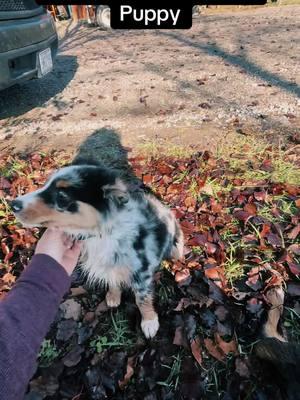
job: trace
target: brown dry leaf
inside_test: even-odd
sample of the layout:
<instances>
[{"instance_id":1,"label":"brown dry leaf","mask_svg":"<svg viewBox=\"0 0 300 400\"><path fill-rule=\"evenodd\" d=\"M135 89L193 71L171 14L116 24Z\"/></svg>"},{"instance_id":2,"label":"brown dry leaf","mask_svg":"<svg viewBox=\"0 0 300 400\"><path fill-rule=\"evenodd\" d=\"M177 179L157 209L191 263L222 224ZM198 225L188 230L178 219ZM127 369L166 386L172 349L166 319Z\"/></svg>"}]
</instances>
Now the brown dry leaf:
<instances>
[{"instance_id":1,"label":"brown dry leaf","mask_svg":"<svg viewBox=\"0 0 300 400\"><path fill-rule=\"evenodd\" d=\"M153 181L153 176L151 175L144 175L143 178L143 182L146 184L151 184Z\"/></svg>"},{"instance_id":2,"label":"brown dry leaf","mask_svg":"<svg viewBox=\"0 0 300 400\"><path fill-rule=\"evenodd\" d=\"M233 213L233 217L241 221L245 221L244 222L248 220L251 215L249 212L242 210L238 210Z\"/></svg>"},{"instance_id":3,"label":"brown dry leaf","mask_svg":"<svg viewBox=\"0 0 300 400\"><path fill-rule=\"evenodd\" d=\"M179 346L183 346L185 343L185 339L183 333L183 328L182 326L178 326L175 331L174 339L173 340L173 344Z\"/></svg>"},{"instance_id":4,"label":"brown dry leaf","mask_svg":"<svg viewBox=\"0 0 300 400\"><path fill-rule=\"evenodd\" d=\"M1 176L0 179L0 189L10 189L11 185L11 183L5 178Z\"/></svg>"},{"instance_id":5,"label":"brown dry leaf","mask_svg":"<svg viewBox=\"0 0 300 400\"><path fill-rule=\"evenodd\" d=\"M176 272L175 279L176 282L179 283L183 282L184 281L188 278L190 277L190 271L188 269L184 269L184 270Z\"/></svg>"},{"instance_id":6,"label":"brown dry leaf","mask_svg":"<svg viewBox=\"0 0 300 400\"><path fill-rule=\"evenodd\" d=\"M195 226L190 222L186 220L185 220L180 223L182 229L185 234L192 234L195 230Z\"/></svg>"},{"instance_id":7,"label":"brown dry leaf","mask_svg":"<svg viewBox=\"0 0 300 400\"><path fill-rule=\"evenodd\" d=\"M235 339L234 339L229 342L224 341L218 333L216 333L215 336L215 338L219 348L222 350L225 355L228 355L229 353L238 354L237 344Z\"/></svg>"},{"instance_id":8,"label":"brown dry leaf","mask_svg":"<svg viewBox=\"0 0 300 400\"><path fill-rule=\"evenodd\" d=\"M214 267L216 268L206 268L204 272L206 277L213 280L217 280L220 279L221 275L221 272L219 267Z\"/></svg>"},{"instance_id":9,"label":"brown dry leaf","mask_svg":"<svg viewBox=\"0 0 300 400\"><path fill-rule=\"evenodd\" d=\"M194 301L189 298L181 298L178 304L174 310L178 312L183 310L190 306L191 305L198 304L198 302Z\"/></svg>"},{"instance_id":10,"label":"brown dry leaf","mask_svg":"<svg viewBox=\"0 0 300 400\"><path fill-rule=\"evenodd\" d=\"M186 207L195 207L196 205L196 199L194 197L190 196L186 197L186 198L184 202Z\"/></svg>"},{"instance_id":11,"label":"brown dry leaf","mask_svg":"<svg viewBox=\"0 0 300 400\"><path fill-rule=\"evenodd\" d=\"M74 319L75 321L79 320L79 319L81 315L81 305L73 299L69 299L65 301L60 305L60 309L61 309L63 313L63 317L66 319Z\"/></svg>"},{"instance_id":12,"label":"brown dry leaf","mask_svg":"<svg viewBox=\"0 0 300 400\"><path fill-rule=\"evenodd\" d=\"M84 351L84 348L78 345L73 348L64 356L62 360L64 365L67 367L73 367L77 365L80 361L81 359L81 355Z\"/></svg>"},{"instance_id":13,"label":"brown dry leaf","mask_svg":"<svg viewBox=\"0 0 300 400\"><path fill-rule=\"evenodd\" d=\"M225 354L219 350L217 346L215 344L212 339L208 338L205 338L204 341L205 346L210 355L220 361L224 361L225 357Z\"/></svg>"},{"instance_id":14,"label":"brown dry leaf","mask_svg":"<svg viewBox=\"0 0 300 400\"><path fill-rule=\"evenodd\" d=\"M283 311L284 296L284 292L282 286L278 287L272 288L265 293L265 297L270 306L268 314L267 320L263 328L264 335L267 337L274 337L282 341L286 340L278 332L278 324Z\"/></svg>"},{"instance_id":15,"label":"brown dry leaf","mask_svg":"<svg viewBox=\"0 0 300 400\"><path fill-rule=\"evenodd\" d=\"M107 304L105 300L104 300L100 303L99 303L95 311L95 315L97 316L104 312L105 312L110 308L107 305Z\"/></svg>"},{"instance_id":16,"label":"brown dry leaf","mask_svg":"<svg viewBox=\"0 0 300 400\"><path fill-rule=\"evenodd\" d=\"M121 390L125 389L125 388L133 375L134 375L134 371L135 357L128 357L127 363L127 367L125 376L124 376L123 380L119 380L118 385L119 383L119 387Z\"/></svg>"},{"instance_id":17,"label":"brown dry leaf","mask_svg":"<svg viewBox=\"0 0 300 400\"><path fill-rule=\"evenodd\" d=\"M287 235L289 239L294 240L296 239L300 232L300 224L296 225Z\"/></svg>"},{"instance_id":18,"label":"brown dry leaf","mask_svg":"<svg viewBox=\"0 0 300 400\"><path fill-rule=\"evenodd\" d=\"M200 343L200 339L197 335L191 342L191 347L192 353L194 357L200 366L202 366L202 356Z\"/></svg>"},{"instance_id":19,"label":"brown dry leaf","mask_svg":"<svg viewBox=\"0 0 300 400\"><path fill-rule=\"evenodd\" d=\"M7 284L11 284L15 282L16 278L15 276L8 272L9 273L7 273L1 278L3 282Z\"/></svg>"},{"instance_id":20,"label":"brown dry leaf","mask_svg":"<svg viewBox=\"0 0 300 400\"><path fill-rule=\"evenodd\" d=\"M239 376L243 378L249 379L251 374L249 368L249 364L247 359L242 359L238 357L235 361L235 369Z\"/></svg>"},{"instance_id":21,"label":"brown dry leaf","mask_svg":"<svg viewBox=\"0 0 300 400\"><path fill-rule=\"evenodd\" d=\"M81 286L77 287L71 288L71 295L69 296L74 297L75 297L83 295L87 293L87 291Z\"/></svg>"},{"instance_id":22,"label":"brown dry leaf","mask_svg":"<svg viewBox=\"0 0 300 400\"><path fill-rule=\"evenodd\" d=\"M257 211L257 208L255 204L253 203L249 203L245 205L244 210L250 214L251 215L256 215Z\"/></svg>"}]
</instances>

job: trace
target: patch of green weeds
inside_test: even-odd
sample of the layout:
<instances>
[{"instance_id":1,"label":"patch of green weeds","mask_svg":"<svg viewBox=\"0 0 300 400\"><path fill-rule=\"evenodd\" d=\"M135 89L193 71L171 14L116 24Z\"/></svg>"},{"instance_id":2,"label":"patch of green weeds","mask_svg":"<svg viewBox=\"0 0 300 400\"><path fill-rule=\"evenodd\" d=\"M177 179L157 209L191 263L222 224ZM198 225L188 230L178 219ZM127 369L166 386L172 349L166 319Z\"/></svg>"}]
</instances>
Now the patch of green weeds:
<instances>
[{"instance_id":1,"label":"patch of green weeds","mask_svg":"<svg viewBox=\"0 0 300 400\"><path fill-rule=\"evenodd\" d=\"M299 184L300 180L300 170L296 165L286 160L284 152L280 149L280 145L271 147L261 139L255 137L237 138L233 136L229 139L225 138L224 142L219 145L216 150L216 157L227 161L229 166L229 170L239 178L252 181L265 180L269 180L276 183L280 183ZM269 172L259 168L259 166L267 157L271 162L271 168Z\"/></svg>"},{"instance_id":2,"label":"patch of green weeds","mask_svg":"<svg viewBox=\"0 0 300 400\"><path fill-rule=\"evenodd\" d=\"M9 178L16 174L20 175L24 175L24 173L22 171L26 166L27 165L25 161L12 158L12 159L3 166L0 170L0 175L5 176L3 177Z\"/></svg>"},{"instance_id":3,"label":"patch of green weeds","mask_svg":"<svg viewBox=\"0 0 300 400\"><path fill-rule=\"evenodd\" d=\"M183 171L180 173L175 177L173 182L176 184L181 184L179 183L185 182L183 181L187 178L189 171L187 170L185 171Z\"/></svg>"},{"instance_id":4,"label":"patch of green weeds","mask_svg":"<svg viewBox=\"0 0 300 400\"><path fill-rule=\"evenodd\" d=\"M169 371L168 375L164 381L158 381L157 384L158 385L167 387L170 391L176 391L180 382L180 377L182 361L183 357L182 353L178 353L177 355L173 355L172 357L173 361L171 365L162 364L161 366Z\"/></svg>"},{"instance_id":5,"label":"patch of green weeds","mask_svg":"<svg viewBox=\"0 0 300 400\"><path fill-rule=\"evenodd\" d=\"M170 300L171 298L172 300L175 296L175 291L173 281L169 281L169 279L164 276L159 282L158 285L158 289L157 293L159 300L160 304L168 304Z\"/></svg>"},{"instance_id":6,"label":"patch of green weeds","mask_svg":"<svg viewBox=\"0 0 300 400\"><path fill-rule=\"evenodd\" d=\"M198 255L202 255L204 253L202 248L199 246L192 246L191 249L194 254Z\"/></svg>"},{"instance_id":7,"label":"patch of green weeds","mask_svg":"<svg viewBox=\"0 0 300 400\"><path fill-rule=\"evenodd\" d=\"M236 245L230 244L229 252L226 257L224 264L225 278L229 281L231 286L233 286L234 282L240 279L244 276L244 270L245 266L241 262L237 260L235 254L237 249Z\"/></svg>"},{"instance_id":8,"label":"patch of green weeds","mask_svg":"<svg viewBox=\"0 0 300 400\"><path fill-rule=\"evenodd\" d=\"M192 177L192 181L190 185L188 190L191 195L196 199L200 198L199 197L199 189L197 181L193 178Z\"/></svg>"},{"instance_id":9,"label":"patch of green weeds","mask_svg":"<svg viewBox=\"0 0 300 400\"><path fill-rule=\"evenodd\" d=\"M60 352L57 348L55 344L50 341L52 340L44 340L41 346L40 353L39 351L38 357L39 361L39 365L43 367L46 367L52 364L54 360L58 358L60 354Z\"/></svg>"},{"instance_id":10,"label":"patch of green weeds","mask_svg":"<svg viewBox=\"0 0 300 400\"><path fill-rule=\"evenodd\" d=\"M13 213L12 212L10 207L7 202L4 198L0 198L0 219L4 218L5 219L5 223L6 225L15 224L17 223L17 221Z\"/></svg>"},{"instance_id":11,"label":"patch of green weeds","mask_svg":"<svg viewBox=\"0 0 300 400\"><path fill-rule=\"evenodd\" d=\"M128 348L133 344L132 333L129 328L128 321L121 310L115 311L117 312L111 311L111 316L108 327L107 331L103 335L99 335L93 339L90 343L90 347L95 349L99 353L106 349L112 348Z\"/></svg>"},{"instance_id":12,"label":"patch of green weeds","mask_svg":"<svg viewBox=\"0 0 300 400\"><path fill-rule=\"evenodd\" d=\"M297 343L299 343L300 339L300 316L295 310L291 308L285 307L285 313L284 322L283 324L288 331L291 337L291 340Z\"/></svg>"},{"instance_id":13,"label":"patch of green weeds","mask_svg":"<svg viewBox=\"0 0 300 400\"><path fill-rule=\"evenodd\" d=\"M144 143L137 146L139 153L143 154L146 156L157 158L163 156L161 155L168 156L178 158L185 158L190 156L195 153L195 149L193 149L187 146L183 146L172 144L168 144L160 145L153 141L148 141Z\"/></svg>"}]
</instances>

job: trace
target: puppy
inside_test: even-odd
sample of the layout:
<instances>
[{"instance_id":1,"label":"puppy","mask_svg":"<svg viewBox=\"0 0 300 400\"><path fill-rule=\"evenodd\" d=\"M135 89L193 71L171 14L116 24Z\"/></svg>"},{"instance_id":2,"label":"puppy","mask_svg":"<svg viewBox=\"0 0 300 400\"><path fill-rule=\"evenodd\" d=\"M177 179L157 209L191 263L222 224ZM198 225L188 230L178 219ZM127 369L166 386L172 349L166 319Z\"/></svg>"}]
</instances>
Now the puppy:
<instances>
[{"instance_id":1,"label":"puppy","mask_svg":"<svg viewBox=\"0 0 300 400\"><path fill-rule=\"evenodd\" d=\"M19 220L27 227L58 227L78 239L84 239L80 263L90 282L104 283L108 288L106 298L107 306L116 307L120 304L122 286L128 286L134 291L137 305L141 313L141 328L147 338L154 337L159 329L158 317L153 306L153 273L164 259L180 259L183 254L183 235L179 225L171 211L152 195L139 190L129 190L129 186L114 171L99 165L72 165L61 169L53 175L43 188L19 197L11 202L12 209Z\"/></svg>"}]
</instances>

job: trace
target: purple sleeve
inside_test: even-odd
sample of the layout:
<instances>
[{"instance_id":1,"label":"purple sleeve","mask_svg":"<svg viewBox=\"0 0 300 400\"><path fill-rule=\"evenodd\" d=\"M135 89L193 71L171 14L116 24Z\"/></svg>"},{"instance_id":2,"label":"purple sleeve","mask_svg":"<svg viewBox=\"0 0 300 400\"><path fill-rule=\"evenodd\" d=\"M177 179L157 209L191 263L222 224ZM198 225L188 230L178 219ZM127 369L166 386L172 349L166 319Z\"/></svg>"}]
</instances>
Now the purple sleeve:
<instances>
[{"instance_id":1,"label":"purple sleeve","mask_svg":"<svg viewBox=\"0 0 300 400\"><path fill-rule=\"evenodd\" d=\"M29 381L35 371L37 355L43 340L57 312L61 299L70 287L70 279L63 268L52 257L42 254L33 256L31 263L22 274L15 285L5 298L0 303L0 399L11 400L22 400Z\"/></svg>"}]
</instances>

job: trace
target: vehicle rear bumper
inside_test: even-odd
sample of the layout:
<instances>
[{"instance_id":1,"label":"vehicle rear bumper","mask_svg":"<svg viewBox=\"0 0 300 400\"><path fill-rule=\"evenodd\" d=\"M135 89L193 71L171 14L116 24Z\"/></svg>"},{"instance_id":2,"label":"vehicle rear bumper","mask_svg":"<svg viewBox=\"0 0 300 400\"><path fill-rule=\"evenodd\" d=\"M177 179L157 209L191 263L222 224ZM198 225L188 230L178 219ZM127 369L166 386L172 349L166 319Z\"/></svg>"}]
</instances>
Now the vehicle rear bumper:
<instances>
[{"instance_id":1,"label":"vehicle rear bumper","mask_svg":"<svg viewBox=\"0 0 300 400\"><path fill-rule=\"evenodd\" d=\"M52 59L54 59L56 55L58 47L58 38L56 33L46 40L26 47L9 51L4 53L0 53L0 90L29 79L38 77L38 53L47 48L51 48Z\"/></svg>"}]
</instances>

